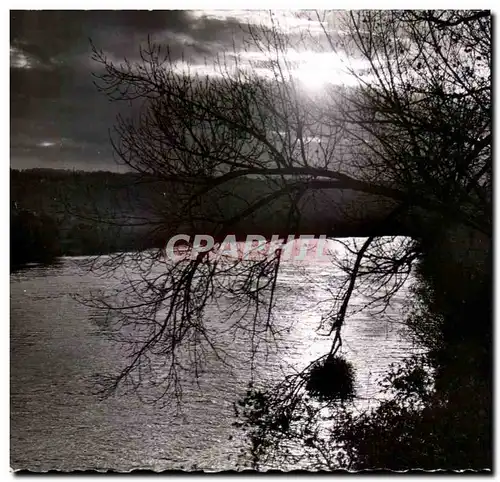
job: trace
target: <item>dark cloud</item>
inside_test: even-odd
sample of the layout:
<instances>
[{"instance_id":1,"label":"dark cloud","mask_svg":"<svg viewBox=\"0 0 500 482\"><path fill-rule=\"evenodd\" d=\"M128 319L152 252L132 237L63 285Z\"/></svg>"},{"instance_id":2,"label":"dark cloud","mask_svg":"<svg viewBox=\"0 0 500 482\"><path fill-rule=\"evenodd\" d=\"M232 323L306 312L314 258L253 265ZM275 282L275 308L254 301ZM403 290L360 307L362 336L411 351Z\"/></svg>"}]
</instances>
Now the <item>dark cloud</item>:
<instances>
[{"instance_id":1,"label":"dark cloud","mask_svg":"<svg viewBox=\"0 0 500 482\"><path fill-rule=\"evenodd\" d=\"M189 28L192 18L188 12L182 11L11 11L11 42L21 42L46 55L51 56L74 50L85 50L85 45L82 45L82 41L86 42L94 34L104 37L119 33L128 34L132 33L153 34L160 31L182 32Z\"/></svg>"},{"instance_id":2,"label":"dark cloud","mask_svg":"<svg viewBox=\"0 0 500 482\"><path fill-rule=\"evenodd\" d=\"M90 170L101 164L103 168L114 168L107 132L113 125L119 107L97 92L92 82L91 72L98 66L92 64L90 39L99 47L118 59L125 57L137 58L139 46L144 44L148 36L169 46L173 58L180 58L183 53L194 58L214 55L209 43L224 39L216 31L222 31L220 22L203 22L189 11L11 11L10 31L11 53L11 167L45 166L69 168L88 164Z\"/></svg>"},{"instance_id":3,"label":"dark cloud","mask_svg":"<svg viewBox=\"0 0 500 482\"><path fill-rule=\"evenodd\" d=\"M101 164L103 168L113 168L113 164L107 132L113 125L119 106L110 102L93 86L91 73L100 67L91 60L91 46L89 39L113 59L120 60L126 57L133 60L138 58L139 47L145 45L148 35L156 42L168 46L172 61L183 57L195 63L202 63L225 51L241 48L246 31L245 15L206 16L190 11L171 10L167 11L11 11L10 31L11 77L11 166L16 167L57 165L71 167L75 164L89 163L89 169Z\"/></svg>"}]
</instances>

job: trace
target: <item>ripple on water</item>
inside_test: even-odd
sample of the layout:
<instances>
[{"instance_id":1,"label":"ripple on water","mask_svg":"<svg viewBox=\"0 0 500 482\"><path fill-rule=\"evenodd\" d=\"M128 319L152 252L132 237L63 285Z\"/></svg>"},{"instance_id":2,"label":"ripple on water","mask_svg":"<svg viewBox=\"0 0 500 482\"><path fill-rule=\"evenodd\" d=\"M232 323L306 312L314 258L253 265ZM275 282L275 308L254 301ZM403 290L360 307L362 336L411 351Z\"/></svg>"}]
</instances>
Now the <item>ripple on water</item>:
<instances>
[{"instance_id":1,"label":"ripple on water","mask_svg":"<svg viewBox=\"0 0 500 482\"><path fill-rule=\"evenodd\" d=\"M87 294L90 289L104 289L116 286L116 281L98 278L87 272L71 259L64 259L57 267L35 267L11 274L11 461L13 468L28 468L32 470L114 468L124 470L147 468L156 470L188 468L233 469L244 443L243 434L232 426L234 419L233 402L243 395L249 380L248 339L227 337L220 340L232 358L233 368L229 370L212 358L197 384L186 384L181 414L172 407L145 406L133 396L114 397L101 401L92 395L91 375L114 369L124 362L124 354L107 337L107 321L104 316L78 303L72 295L76 293ZM286 291L276 313L282 327L279 356L270 352L267 357L262 346L258 354L257 375L264 381L276 380L291 367L302 368L329 349L329 340L316 332L321 316L321 308L316 301L322 296L321 284L328 274L323 266L309 266L307 280L293 267L284 265L279 282ZM384 373L390 363L407 355L411 346L387 320L359 315L349 318L344 335L345 355L356 367L358 394L364 399L377 394L376 378Z\"/></svg>"}]
</instances>

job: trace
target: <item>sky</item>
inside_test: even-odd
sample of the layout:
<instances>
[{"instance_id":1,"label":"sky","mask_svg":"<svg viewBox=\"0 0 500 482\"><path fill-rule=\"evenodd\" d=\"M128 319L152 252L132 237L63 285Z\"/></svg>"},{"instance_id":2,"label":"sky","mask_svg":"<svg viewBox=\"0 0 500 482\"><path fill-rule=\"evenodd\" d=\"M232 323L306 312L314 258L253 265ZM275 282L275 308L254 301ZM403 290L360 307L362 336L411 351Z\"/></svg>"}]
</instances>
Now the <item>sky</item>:
<instances>
[{"instance_id":1,"label":"sky","mask_svg":"<svg viewBox=\"0 0 500 482\"><path fill-rule=\"evenodd\" d=\"M237 10L166 11L10 11L11 126L10 147L12 168L23 169L37 167L92 170L120 170L113 159L108 133L120 108L126 115L126 106L110 103L93 85L92 73L100 67L91 60L91 41L111 59L119 61L126 57L132 60L138 59L139 45L144 45L149 34L153 40L169 46L172 58L179 68L185 65L183 60L188 60L195 72L211 75L210 65L215 56L223 52L231 53L242 50L246 24L269 24L270 18L267 12ZM301 66L295 74L311 89L320 87L325 77L331 78L332 70L338 69L338 60L330 56L322 58L311 52L294 52L295 58ZM298 17L292 12L283 11L276 13L282 31L291 36L298 35L306 29L320 32L321 24L310 17ZM261 54L251 51L243 54L243 61L255 60Z\"/></svg>"}]
</instances>

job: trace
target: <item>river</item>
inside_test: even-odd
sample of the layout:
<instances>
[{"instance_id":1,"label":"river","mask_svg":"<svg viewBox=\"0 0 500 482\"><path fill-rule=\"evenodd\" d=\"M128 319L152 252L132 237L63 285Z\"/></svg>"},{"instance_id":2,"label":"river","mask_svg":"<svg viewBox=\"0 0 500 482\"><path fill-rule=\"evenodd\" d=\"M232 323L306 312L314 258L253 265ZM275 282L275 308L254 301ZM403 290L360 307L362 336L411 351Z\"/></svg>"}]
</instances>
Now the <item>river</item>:
<instances>
[{"instance_id":1,"label":"river","mask_svg":"<svg viewBox=\"0 0 500 482\"><path fill-rule=\"evenodd\" d=\"M235 360L230 371L215 360L209 362L197 385L187 381L180 412L172 405L161 406L144 404L133 394L112 397L101 401L93 392L92 376L124 364L125 356L117 344L110 341L103 333L98 314L75 299L75 294L88 294L90 290L111 288L113 282L82 269L82 258L62 258L60 264L50 267L34 266L11 275L11 468L37 471L89 469L127 471L140 468L153 470L184 469L226 470L241 467L240 454L245 451L245 439L241 431L232 425L235 420L233 403L244 394L250 376L249 365L245 360L245 340L227 340L227 350ZM322 309L317 301L326 297L323 288L328 272L324 265L310 265L305 268L307 276L291 264L283 263L278 283L289 288L278 315L288 328L284 333L279 354L258 357L258 376L261 383L272 382L295 367L300 369L329 349L330 341L316 332ZM343 354L355 366L358 403L373 404L379 395L377 381L386 371L389 365L417 350L399 329L403 311L401 295L391 308L393 316L387 319L364 312L349 318L344 331Z\"/></svg>"}]
</instances>

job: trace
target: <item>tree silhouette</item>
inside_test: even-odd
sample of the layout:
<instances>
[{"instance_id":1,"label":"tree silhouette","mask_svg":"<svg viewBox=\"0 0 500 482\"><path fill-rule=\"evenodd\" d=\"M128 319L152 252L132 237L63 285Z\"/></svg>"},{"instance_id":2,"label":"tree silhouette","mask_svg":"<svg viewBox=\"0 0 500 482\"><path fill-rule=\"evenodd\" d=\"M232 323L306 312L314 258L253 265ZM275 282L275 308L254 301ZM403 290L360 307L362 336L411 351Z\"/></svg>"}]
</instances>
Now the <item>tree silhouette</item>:
<instances>
[{"instance_id":1,"label":"tree silhouette","mask_svg":"<svg viewBox=\"0 0 500 482\"><path fill-rule=\"evenodd\" d=\"M50 263L58 256L60 251L59 242L59 233L56 221L52 218L43 214L38 214L25 210L16 210L11 214L10 231L10 261L11 269L15 269L20 267L29 262L46 263Z\"/></svg>"},{"instance_id":2,"label":"tree silhouette","mask_svg":"<svg viewBox=\"0 0 500 482\"><path fill-rule=\"evenodd\" d=\"M129 224L144 223L150 226L150 236L167 240L176 233L211 234L220 242L227 234L312 234L339 235L329 216L311 221L310 213L319 206L362 229L365 239L360 243L344 243L349 258L334 261L344 275L335 277L331 309L322 327L333 342L328 358L340 353L342 327L349 316L352 294L363 293L369 300L366 304L383 310L411 273L413 265L422 259L423 246L453 230L483 242L487 253L491 239L491 22L489 12L465 11L359 11L342 15L319 11L309 17L321 26L320 37L309 32L296 37L285 35L272 13L268 24L244 28L244 50L223 54L215 62L211 76L179 69L166 48L150 43L140 51L140 61L116 64L94 47L96 86L113 101L131 103L131 117L119 116L111 139L117 160L141 175L144 182L163 182L169 196L155 206L150 220L128 220ZM225 298L220 315L220 329L252 333L252 344L272 343L276 328L273 311L277 294L276 282L283 250L271 250L264 259L248 261L216 258L205 251L172 263L166 262L155 252L143 251L94 261L93 268L113 270L127 265L135 275L125 284L117 305L105 298L90 303L108 310L120 340L130 344L129 364L105 380L107 394L123 385L155 401L182 395L181 371L197 374L209 351L224 359L223 348L218 345L217 331L205 324L205 309L214 299ZM345 59L344 68L354 81L348 85L327 85L319 92L310 92L295 75L298 66L291 53L311 50ZM315 364L285 380L274 392L273 417L292 416ZM255 179L261 181L262 191L244 190ZM386 237L403 227L409 238Z\"/></svg>"}]
</instances>

